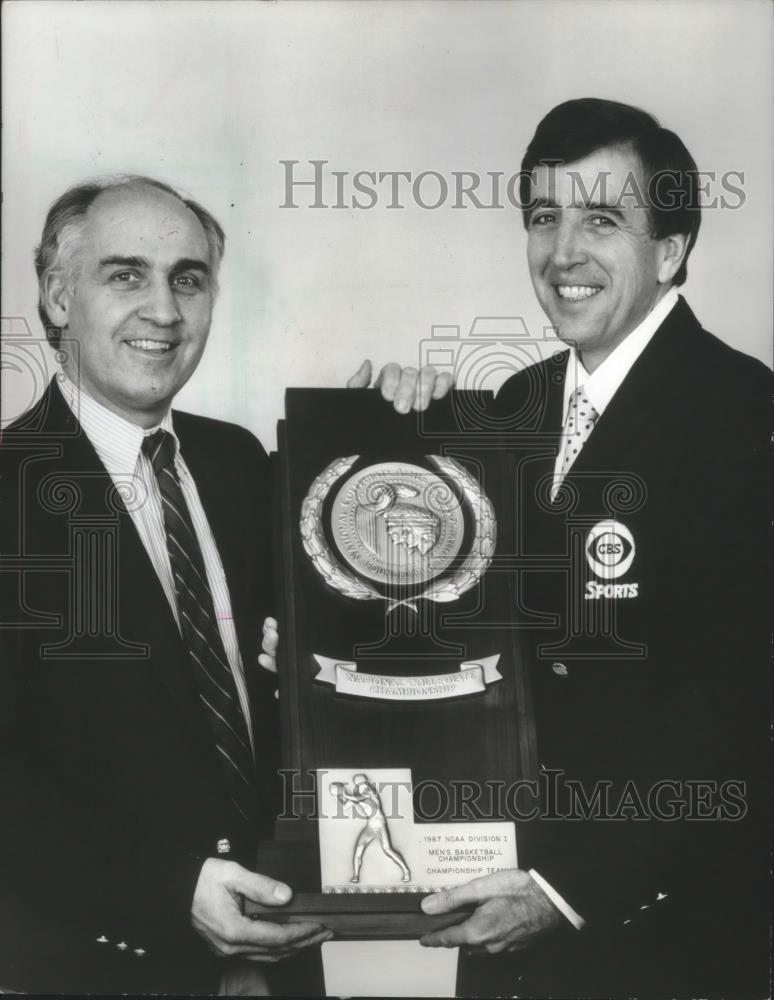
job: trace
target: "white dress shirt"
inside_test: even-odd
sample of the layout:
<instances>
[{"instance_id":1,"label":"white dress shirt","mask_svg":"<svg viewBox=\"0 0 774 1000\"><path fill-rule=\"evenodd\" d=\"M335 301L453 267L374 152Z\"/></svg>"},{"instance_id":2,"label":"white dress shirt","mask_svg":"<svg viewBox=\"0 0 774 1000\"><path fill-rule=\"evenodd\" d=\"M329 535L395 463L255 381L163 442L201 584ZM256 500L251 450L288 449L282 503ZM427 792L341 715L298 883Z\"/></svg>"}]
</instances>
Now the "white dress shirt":
<instances>
[{"instance_id":1,"label":"white dress shirt","mask_svg":"<svg viewBox=\"0 0 774 1000\"><path fill-rule=\"evenodd\" d=\"M563 406L563 429L567 426L568 412L572 395L578 387L584 387L586 396L600 418L627 375L657 330L678 300L678 291L673 286L640 323L610 354L591 374L587 372L575 348L571 346L565 376ZM561 468L563 453L562 440L556 459L553 482L555 489L561 479Z\"/></svg>"},{"instance_id":2,"label":"white dress shirt","mask_svg":"<svg viewBox=\"0 0 774 1000\"><path fill-rule=\"evenodd\" d=\"M160 429L170 432L176 443L175 467L201 550L212 596L217 624L231 670L253 748L253 734L244 672L233 617L228 585L219 554L194 481L181 454L170 411L157 426L146 430L124 419L103 406L75 384L61 371L56 377L63 396L103 463L126 507L163 589L179 629L178 611L173 576L168 553L161 496L151 462L142 451L143 439Z\"/></svg>"}]
</instances>

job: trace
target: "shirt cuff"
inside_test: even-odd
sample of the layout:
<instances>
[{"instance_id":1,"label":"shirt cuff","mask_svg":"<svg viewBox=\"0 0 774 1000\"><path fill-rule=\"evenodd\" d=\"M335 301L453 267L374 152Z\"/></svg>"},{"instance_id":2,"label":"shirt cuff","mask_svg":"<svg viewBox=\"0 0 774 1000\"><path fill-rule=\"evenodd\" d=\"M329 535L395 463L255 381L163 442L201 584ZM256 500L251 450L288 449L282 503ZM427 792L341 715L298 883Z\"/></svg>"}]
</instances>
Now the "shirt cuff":
<instances>
[{"instance_id":1,"label":"shirt cuff","mask_svg":"<svg viewBox=\"0 0 774 1000\"><path fill-rule=\"evenodd\" d=\"M554 888L533 869L529 869L528 873L556 907L576 929L582 930L586 923L583 917L578 914Z\"/></svg>"}]
</instances>

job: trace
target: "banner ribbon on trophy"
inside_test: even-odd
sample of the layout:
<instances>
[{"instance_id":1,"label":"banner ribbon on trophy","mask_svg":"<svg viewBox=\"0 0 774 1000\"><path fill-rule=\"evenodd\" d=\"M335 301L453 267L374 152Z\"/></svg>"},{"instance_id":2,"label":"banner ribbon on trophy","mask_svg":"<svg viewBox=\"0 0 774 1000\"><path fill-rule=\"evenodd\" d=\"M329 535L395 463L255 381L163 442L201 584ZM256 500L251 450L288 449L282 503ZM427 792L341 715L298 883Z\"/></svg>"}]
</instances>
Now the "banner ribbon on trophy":
<instances>
[{"instance_id":1,"label":"banner ribbon on trophy","mask_svg":"<svg viewBox=\"0 0 774 1000\"><path fill-rule=\"evenodd\" d=\"M496 667L501 654L490 655L477 661L463 661L457 671L438 675L392 676L359 671L356 662L338 660L317 654L312 654L320 669L314 680L334 685L337 693L356 697L394 701L425 701L461 697L483 692L486 686L503 679Z\"/></svg>"}]
</instances>

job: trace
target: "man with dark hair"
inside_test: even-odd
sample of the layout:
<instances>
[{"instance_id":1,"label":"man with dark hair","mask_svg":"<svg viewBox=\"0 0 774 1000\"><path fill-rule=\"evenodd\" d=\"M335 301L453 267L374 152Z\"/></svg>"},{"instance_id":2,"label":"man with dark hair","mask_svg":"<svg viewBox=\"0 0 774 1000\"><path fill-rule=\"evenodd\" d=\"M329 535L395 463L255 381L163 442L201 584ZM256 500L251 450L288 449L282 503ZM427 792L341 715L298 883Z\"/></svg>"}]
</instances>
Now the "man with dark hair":
<instances>
[{"instance_id":1,"label":"man with dark hair","mask_svg":"<svg viewBox=\"0 0 774 1000\"><path fill-rule=\"evenodd\" d=\"M0 859L0 988L41 993L185 993L232 992L247 974L251 991L261 988L256 969L327 939L330 933L314 922L284 927L243 917L242 897L278 906L290 898L291 888L253 871L256 840L270 836L276 809L277 734L273 674L259 668L276 649L276 623L263 617L273 610L268 460L257 439L239 427L170 410L174 397L195 370L207 342L224 239L213 216L159 181L126 176L73 188L50 210L37 256L41 316L63 366L40 401L3 433L0 649Z\"/></svg>"},{"instance_id":2,"label":"man with dark hair","mask_svg":"<svg viewBox=\"0 0 774 1000\"><path fill-rule=\"evenodd\" d=\"M607 100L586 98L565 102L551 110L540 123L523 157L520 174L520 194L525 228L528 230L533 209L533 171L540 165L575 164L601 149L628 151L635 159L625 180L625 189L637 207L646 208L652 237L657 240L676 234L685 235L687 243L685 254L670 284L681 286L687 278L687 260L695 245L700 225L700 186L696 163L680 138L673 132L662 127L654 117L640 109ZM595 186L589 191L583 190L581 176L575 175L579 197L588 202L596 197L603 201L610 178L604 170L594 177Z\"/></svg>"},{"instance_id":3,"label":"man with dark hair","mask_svg":"<svg viewBox=\"0 0 774 1000\"><path fill-rule=\"evenodd\" d=\"M701 221L695 163L680 139L638 108L587 98L558 105L541 121L524 157L521 189L530 275L540 303L568 349L511 377L495 400L499 429L513 437L505 460L516 516L503 513L499 553L517 565L514 626L521 631L532 690L545 801L539 822L519 824L519 870L492 875L426 899L422 907L433 914L475 904L471 918L422 940L427 946L464 947L480 953L520 952L501 988L525 996L757 997L768 994L768 791L771 594L769 534L772 371L705 332L678 291ZM380 376L386 397L415 380L393 365Z\"/></svg>"}]
</instances>

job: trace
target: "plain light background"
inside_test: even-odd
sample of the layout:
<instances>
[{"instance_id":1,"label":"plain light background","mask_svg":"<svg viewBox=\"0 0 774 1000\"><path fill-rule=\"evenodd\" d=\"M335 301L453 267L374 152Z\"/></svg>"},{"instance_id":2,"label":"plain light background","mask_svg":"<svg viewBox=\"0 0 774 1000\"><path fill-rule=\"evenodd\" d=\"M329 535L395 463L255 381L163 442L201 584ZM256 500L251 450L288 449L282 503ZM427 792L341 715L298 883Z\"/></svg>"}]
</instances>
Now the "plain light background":
<instances>
[{"instance_id":1,"label":"plain light background","mask_svg":"<svg viewBox=\"0 0 774 1000\"><path fill-rule=\"evenodd\" d=\"M70 184L102 172L140 172L171 182L209 207L226 227L227 248L210 344L199 369L178 399L179 407L244 424L272 448L285 385L341 386L364 357L415 365L433 324L459 325L464 332L477 316L522 317L531 336L539 338L547 322L535 300L526 269L524 231L516 209L420 209L389 210L384 199L373 210L285 209L282 159L326 159L330 171L374 170L515 172L538 120L557 102L579 96L602 96L643 106L680 134L703 170L744 170L746 203L742 209L706 211L684 293L703 324L733 345L772 363L772 6L763 0L522 0L518 2L183 2L52 2L24 0L3 5L3 313L8 352L20 351L17 335L39 338L32 256L49 203ZM24 409L43 385L12 358L3 375L5 418ZM494 382L506 376L492 365Z\"/></svg>"}]
</instances>

